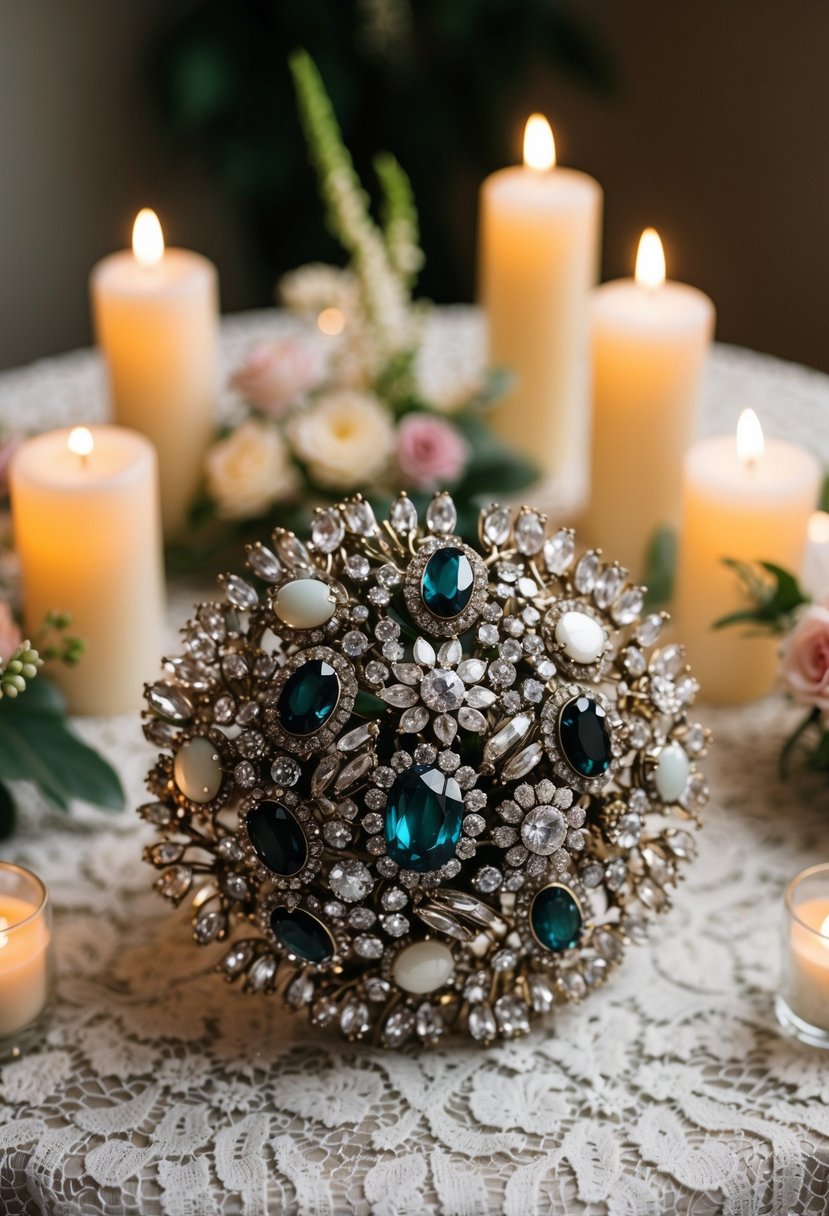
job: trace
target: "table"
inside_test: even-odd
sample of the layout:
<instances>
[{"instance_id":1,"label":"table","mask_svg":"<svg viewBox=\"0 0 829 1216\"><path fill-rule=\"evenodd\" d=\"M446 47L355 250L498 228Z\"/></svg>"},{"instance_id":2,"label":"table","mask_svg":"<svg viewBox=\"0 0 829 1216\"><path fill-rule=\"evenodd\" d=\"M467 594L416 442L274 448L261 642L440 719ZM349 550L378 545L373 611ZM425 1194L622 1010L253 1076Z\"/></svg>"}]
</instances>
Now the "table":
<instances>
[{"instance_id":1,"label":"table","mask_svg":"<svg viewBox=\"0 0 829 1216\"><path fill-rule=\"evenodd\" d=\"M245 996L210 973L215 954L191 947L186 907L173 915L151 889L152 872L139 859L149 832L129 811L119 817L81 807L67 820L30 800L22 830L4 853L38 870L55 894L60 971L58 1011L43 1049L0 1069L0 1209L4 1214L190 1216L272 1213L479 1216L538 1212L614 1216L824 1213L829 1195L829 1059L779 1038L773 1016L782 890L804 865L829 857L829 793L821 782L779 782L775 758L792 716L775 698L737 712L707 712L718 742L708 765L714 794L696 863L647 947L634 948L617 976L580 1008L563 1009L543 1032L484 1051L463 1045L396 1055L325 1038L269 1001ZM701 421L703 431L730 429L743 405L755 406L768 429L811 444L829 464L829 378L760 355L718 346L711 360ZM0 421L33 426L99 418L104 413L101 372L95 355L83 351L0 376ZM84 720L79 729L121 769L131 804L142 800L142 779L152 754L133 719ZM430 349L445 376L471 375L481 357L480 320L471 309L442 311L430 327ZM273 312L229 319L223 327L223 354L228 367L252 339L288 324ZM178 593L173 618L182 620L186 606Z\"/></svg>"}]
</instances>

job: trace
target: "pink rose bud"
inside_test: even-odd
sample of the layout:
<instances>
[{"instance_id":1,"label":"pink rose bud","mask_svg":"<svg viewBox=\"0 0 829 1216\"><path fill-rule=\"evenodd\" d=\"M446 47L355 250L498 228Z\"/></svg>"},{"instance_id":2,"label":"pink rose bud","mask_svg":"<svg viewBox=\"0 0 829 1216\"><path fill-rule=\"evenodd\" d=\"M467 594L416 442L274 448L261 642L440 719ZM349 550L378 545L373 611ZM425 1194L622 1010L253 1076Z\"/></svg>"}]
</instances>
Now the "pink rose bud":
<instances>
[{"instance_id":1,"label":"pink rose bud","mask_svg":"<svg viewBox=\"0 0 829 1216\"><path fill-rule=\"evenodd\" d=\"M403 417L398 428L397 463L403 485L419 491L426 491L453 486L459 481L465 469L469 454L468 442L451 423L440 417L425 413L412 413Z\"/></svg>"},{"instance_id":2,"label":"pink rose bud","mask_svg":"<svg viewBox=\"0 0 829 1216\"><path fill-rule=\"evenodd\" d=\"M829 710L829 607L822 604L813 604L805 611L794 629L783 644L781 669L784 682L795 700L803 704L816 706L823 710Z\"/></svg>"},{"instance_id":3,"label":"pink rose bud","mask_svg":"<svg viewBox=\"0 0 829 1216\"><path fill-rule=\"evenodd\" d=\"M231 387L240 392L256 411L276 419L289 407L299 400L319 383L322 375L322 359L307 345L295 337L282 340L260 343L252 348L242 366L235 372L230 381Z\"/></svg>"}]
</instances>

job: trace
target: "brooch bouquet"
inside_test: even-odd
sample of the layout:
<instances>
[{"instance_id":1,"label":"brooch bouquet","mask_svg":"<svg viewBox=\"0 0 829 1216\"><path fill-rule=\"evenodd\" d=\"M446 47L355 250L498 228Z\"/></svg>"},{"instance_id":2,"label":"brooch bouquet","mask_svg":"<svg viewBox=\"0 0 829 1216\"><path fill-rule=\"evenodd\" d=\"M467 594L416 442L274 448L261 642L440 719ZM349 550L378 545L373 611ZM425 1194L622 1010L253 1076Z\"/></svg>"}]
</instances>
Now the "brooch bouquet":
<instances>
[{"instance_id":1,"label":"brooch bouquet","mask_svg":"<svg viewBox=\"0 0 829 1216\"><path fill-rule=\"evenodd\" d=\"M300 113L325 206L328 226L349 256L345 268L309 264L284 276L279 286L281 303L306 325L297 335L257 346L230 381L245 402L242 419L222 432L207 456L204 495L193 518L255 535L272 526L305 527L313 507L333 505L345 494L361 492L381 514L402 489L423 511L435 489L452 489L461 534L474 535L481 503L519 490L535 481L536 469L497 440L486 423L486 408L504 391L509 377L494 370L464 388L454 400L436 400L418 367L426 309L411 296L422 260L416 210L408 177L393 156L384 153L373 161L382 196L379 223L375 221L317 69L307 53L299 52L290 59Z\"/></svg>"}]
</instances>

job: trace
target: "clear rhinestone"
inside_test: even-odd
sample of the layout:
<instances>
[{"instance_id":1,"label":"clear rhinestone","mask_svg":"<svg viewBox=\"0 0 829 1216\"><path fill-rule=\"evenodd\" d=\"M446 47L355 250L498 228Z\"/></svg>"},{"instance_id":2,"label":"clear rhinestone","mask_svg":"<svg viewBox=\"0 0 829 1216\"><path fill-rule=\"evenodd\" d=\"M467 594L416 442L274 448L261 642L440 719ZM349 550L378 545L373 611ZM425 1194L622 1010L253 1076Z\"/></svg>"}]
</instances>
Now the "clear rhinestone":
<instances>
[{"instance_id":1,"label":"clear rhinestone","mask_svg":"<svg viewBox=\"0 0 829 1216\"><path fill-rule=\"evenodd\" d=\"M606 566L597 577L593 591L593 600L599 608L607 608L617 596L624 582L627 572L618 565Z\"/></svg>"},{"instance_id":2,"label":"clear rhinestone","mask_svg":"<svg viewBox=\"0 0 829 1216\"><path fill-rule=\"evenodd\" d=\"M551 1009L554 1002L554 995L546 979L540 975L534 974L528 978L528 987L532 1006L535 1012L542 1014L546 1013Z\"/></svg>"},{"instance_id":3,"label":"clear rhinestone","mask_svg":"<svg viewBox=\"0 0 829 1216\"><path fill-rule=\"evenodd\" d=\"M635 633L636 639L642 646L649 647L653 645L658 639L661 633L664 623L664 619L660 613L654 613L647 616L637 627Z\"/></svg>"},{"instance_id":4,"label":"clear rhinestone","mask_svg":"<svg viewBox=\"0 0 829 1216\"><path fill-rule=\"evenodd\" d=\"M531 556L541 551L545 538L545 520L538 512L521 510L515 525L515 542L519 552L526 556Z\"/></svg>"},{"instance_id":5,"label":"clear rhinestone","mask_svg":"<svg viewBox=\"0 0 829 1216\"><path fill-rule=\"evenodd\" d=\"M242 942L233 946L224 957L221 964L223 970L230 976L235 976L245 969L253 955L254 948L252 942Z\"/></svg>"},{"instance_id":6,"label":"clear rhinestone","mask_svg":"<svg viewBox=\"0 0 829 1216\"><path fill-rule=\"evenodd\" d=\"M468 1018L469 1034L477 1041L486 1043L494 1039L497 1032L496 1019L491 1007L486 1003L481 1001L470 1006Z\"/></svg>"},{"instance_id":7,"label":"clear rhinestone","mask_svg":"<svg viewBox=\"0 0 829 1216\"><path fill-rule=\"evenodd\" d=\"M569 1000L580 1001L586 994L586 985L583 977L580 972L573 970L568 970L560 977L560 983Z\"/></svg>"},{"instance_id":8,"label":"clear rhinestone","mask_svg":"<svg viewBox=\"0 0 829 1216\"><path fill-rule=\"evenodd\" d=\"M399 708L405 708L410 707L416 704L418 699L417 692L408 685L396 684L382 690L380 695L384 701L393 706Z\"/></svg>"},{"instance_id":9,"label":"clear rhinestone","mask_svg":"<svg viewBox=\"0 0 829 1216\"><path fill-rule=\"evenodd\" d=\"M371 928L376 919L376 915L369 907L359 906L350 910L348 917L348 922L351 927L360 930L365 930Z\"/></svg>"},{"instance_id":10,"label":"clear rhinestone","mask_svg":"<svg viewBox=\"0 0 829 1216\"><path fill-rule=\"evenodd\" d=\"M428 724L429 718L429 712L422 706L415 706L408 709L401 715L400 722L400 730L404 733L418 733Z\"/></svg>"},{"instance_id":11,"label":"clear rhinestone","mask_svg":"<svg viewBox=\"0 0 829 1216\"><path fill-rule=\"evenodd\" d=\"M291 787L295 785L301 776L301 768L299 764L294 758L286 756L279 756L273 762L270 770L272 779L278 786Z\"/></svg>"},{"instance_id":12,"label":"clear rhinestone","mask_svg":"<svg viewBox=\"0 0 829 1216\"><path fill-rule=\"evenodd\" d=\"M242 611L249 611L256 607L259 601L258 593L247 581L236 575L224 575L219 577L219 582L224 588L228 601L235 607Z\"/></svg>"},{"instance_id":13,"label":"clear rhinestone","mask_svg":"<svg viewBox=\"0 0 829 1216\"><path fill-rule=\"evenodd\" d=\"M457 722L449 715L443 714L436 718L434 722L434 729L436 737L443 743L448 746L452 743L457 733Z\"/></svg>"},{"instance_id":14,"label":"clear rhinestone","mask_svg":"<svg viewBox=\"0 0 829 1216\"><path fill-rule=\"evenodd\" d=\"M149 687L146 694L146 698L151 708L163 717L179 722L183 722L189 719L195 711L193 703L187 695L176 686L162 683L158 683Z\"/></svg>"},{"instance_id":15,"label":"clear rhinestone","mask_svg":"<svg viewBox=\"0 0 829 1216\"><path fill-rule=\"evenodd\" d=\"M367 558L360 554L351 554L346 561L346 570L350 577L356 581L363 581L369 576L370 570L370 564Z\"/></svg>"},{"instance_id":16,"label":"clear rhinestone","mask_svg":"<svg viewBox=\"0 0 829 1216\"><path fill-rule=\"evenodd\" d=\"M255 991L263 991L271 986L276 975L277 965L275 958L270 955L263 955L257 959L250 969L248 975L248 983L250 988Z\"/></svg>"},{"instance_id":17,"label":"clear rhinestone","mask_svg":"<svg viewBox=\"0 0 829 1216\"><path fill-rule=\"evenodd\" d=\"M374 685L382 684L388 676L389 672L385 664L375 660L368 663L364 670L365 677L368 683Z\"/></svg>"},{"instance_id":18,"label":"clear rhinestone","mask_svg":"<svg viewBox=\"0 0 829 1216\"><path fill-rule=\"evenodd\" d=\"M384 918L383 923L384 928L389 935L393 937L398 937L402 936L408 932L410 927L408 919L404 916L398 913L392 913Z\"/></svg>"},{"instance_id":19,"label":"clear rhinestone","mask_svg":"<svg viewBox=\"0 0 829 1216\"><path fill-rule=\"evenodd\" d=\"M275 554L260 542L256 543L248 548L247 557L248 564L252 571L266 582L277 582L282 572L282 566Z\"/></svg>"},{"instance_id":20,"label":"clear rhinestone","mask_svg":"<svg viewBox=\"0 0 829 1216\"><path fill-rule=\"evenodd\" d=\"M356 938L354 942L354 950L360 957L368 959L377 959L381 957L383 952L383 945L379 938L369 935L364 934Z\"/></svg>"},{"instance_id":21,"label":"clear rhinestone","mask_svg":"<svg viewBox=\"0 0 829 1216\"><path fill-rule=\"evenodd\" d=\"M342 544L345 534L342 518L338 510L332 508L316 512L311 527L311 538L316 550L326 554L333 553Z\"/></svg>"},{"instance_id":22,"label":"clear rhinestone","mask_svg":"<svg viewBox=\"0 0 829 1216\"><path fill-rule=\"evenodd\" d=\"M498 760L523 740L533 725L533 718L528 715L518 715L510 721L493 735L487 743L484 752L484 760L489 763Z\"/></svg>"},{"instance_id":23,"label":"clear rhinestone","mask_svg":"<svg viewBox=\"0 0 829 1216\"><path fill-rule=\"evenodd\" d=\"M466 697L466 701L469 706L473 708L482 709L489 708L497 699L497 694L491 690L476 686L468 690Z\"/></svg>"},{"instance_id":24,"label":"clear rhinestone","mask_svg":"<svg viewBox=\"0 0 829 1216\"><path fill-rule=\"evenodd\" d=\"M543 756L543 750L541 744L536 742L523 749L511 758L505 766L503 772L505 779L509 781L518 779L524 776L534 768L541 760Z\"/></svg>"},{"instance_id":25,"label":"clear rhinestone","mask_svg":"<svg viewBox=\"0 0 829 1216\"><path fill-rule=\"evenodd\" d=\"M458 711L458 724L463 730L470 731L474 733L483 733L487 728L487 722L484 716L476 709L465 706Z\"/></svg>"},{"instance_id":26,"label":"clear rhinestone","mask_svg":"<svg viewBox=\"0 0 829 1216\"><path fill-rule=\"evenodd\" d=\"M621 656L622 662L625 668L632 677L637 678L644 674L647 668L645 657L640 649L635 646L628 646L623 651Z\"/></svg>"},{"instance_id":27,"label":"clear rhinestone","mask_svg":"<svg viewBox=\"0 0 829 1216\"><path fill-rule=\"evenodd\" d=\"M346 526L350 532L360 536L369 536L377 531L377 522L371 505L363 499L358 498L347 501L344 505L343 510Z\"/></svg>"},{"instance_id":28,"label":"clear rhinestone","mask_svg":"<svg viewBox=\"0 0 829 1216\"><path fill-rule=\"evenodd\" d=\"M286 991L286 1002L293 1008L297 1009L312 1003L314 992L314 984L310 975L306 973L300 973L289 985Z\"/></svg>"},{"instance_id":29,"label":"clear rhinestone","mask_svg":"<svg viewBox=\"0 0 829 1216\"><path fill-rule=\"evenodd\" d=\"M594 586L600 567L599 559L595 550L588 550L580 559L575 569L574 576L574 586L577 591L584 594L591 592Z\"/></svg>"},{"instance_id":30,"label":"clear rhinestone","mask_svg":"<svg viewBox=\"0 0 829 1216\"><path fill-rule=\"evenodd\" d=\"M424 638L418 637L415 642L413 648L413 657L416 663L429 668L434 666L437 660L437 656L431 643Z\"/></svg>"},{"instance_id":31,"label":"clear rhinestone","mask_svg":"<svg viewBox=\"0 0 829 1216\"><path fill-rule=\"evenodd\" d=\"M370 1027L370 1017L368 1007L363 1001L351 1000L344 1007L340 1016L340 1027L343 1034L350 1038L358 1038L367 1033Z\"/></svg>"},{"instance_id":32,"label":"clear rhinestone","mask_svg":"<svg viewBox=\"0 0 829 1216\"><path fill-rule=\"evenodd\" d=\"M478 631L478 638L482 645L489 647L497 645L499 638L499 632L497 626L490 624L480 624Z\"/></svg>"},{"instance_id":33,"label":"clear rhinestone","mask_svg":"<svg viewBox=\"0 0 829 1216\"><path fill-rule=\"evenodd\" d=\"M616 892L623 886L627 876L627 872L625 862L620 858L616 858L607 865L605 873L605 881L609 890Z\"/></svg>"},{"instance_id":34,"label":"clear rhinestone","mask_svg":"<svg viewBox=\"0 0 829 1216\"><path fill-rule=\"evenodd\" d=\"M200 913L195 922L194 933L199 944L205 945L217 939L227 928L227 919L224 913L216 910L205 910Z\"/></svg>"},{"instance_id":35,"label":"clear rhinestone","mask_svg":"<svg viewBox=\"0 0 829 1216\"><path fill-rule=\"evenodd\" d=\"M437 712L444 713L455 710L462 704L465 693L465 688L463 682L455 672L438 668L429 672L424 678L421 685L421 696L426 705Z\"/></svg>"},{"instance_id":36,"label":"clear rhinestone","mask_svg":"<svg viewBox=\"0 0 829 1216\"><path fill-rule=\"evenodd\" d=\"M499 547L505 544L509 538L511 521L509 508L494 503L491 507L482 512L482 529L485 540L491 545Z\"/></svg>"},{"instance_id":37,"label":"clear rhinestone","mask_svg":"<svg viewBox=\"0 0 829 1216\"><path fill-rule=\"evenodd\" d=\"M521 838L525 846L533 853L543 856L549 856L564 843L567 831L564 818L560 811L551 806L538 806L527 815L521 827Z\"/></svg>"},{"instance_id":38,"label":"clear rhinestone","mask_svg":"<svg viewBox=\"0 0 829 1216\"><path fill-rule=\"evenodd\" d=\"M404 1044L412 1035L415 1029L415 1018L411 1011L405 1008L393 1010L383 1025L382 1036L384 1042L391 1047L398 1047Z\"/></svg>"},{"instance_id":39,"label":"clear rhinestone","mask_svg":"<svg viewBox=\"0 0 829 1216\"><path fill-rule=\"evenodd\" d=\"M370 872L364 863L354 860L338 860L332 865L329 875L329 884L332 890L341 898L347 902L355 902L366 897L373 887L373 882Z\"/></svg>"},{"instance_id":40,"label":"clear rhinestone","mask_svg":"<svg viewBox=\"0 0 829 1216\"><path fill-rule=\"evenodd\" d=\"M392 526L399 535L406 535L416 530L418 523L417 511L411 500L402 493L392 505L389 518Z\"/></svg>"},{"instance_id":41,"label":"clear rhinestone","mask_svg":"<svg viewBox=\"0 0 829 1216\"><path fill-rule=\"evenodd\" d=\"M258 779L258 775L256 767L248 761L241 761L234 767L234 778L237 785L245 789L254 787Z\"/></svg>"},{"instance_id":42,"label":"clear rhinestone","mask_svg":"<svg viewBox=\"0 0 829 1216\"><path fill-rule=\"evenodd\" d=\"M611 609L611 614L615 622L621 626L630 624L638 618L642 610L644 602L644 591L640 586L625 591Z\"/></svg>"},{"instance_id":43,"label":"clear rhinestone","mask_svg":"<svg viewBox=\"0 0 829 1216\"><path fill-rule=\"evenodd\" d=\"M293 533L277 527L272 534L272 541L282 561L288 566L306 569L311 565L310 555L306 547Z\"/></svg>"},{"instance_id":44,"label":"clear rhinestone","mask_svg":"<svg viewBox=\"0 0 829 1216\"><path fill-rule=\"evenodd\" d=\"M528 1008L524 1001L517 997L508 995L504 995L495 1002L494 1010L497 1023L501 1034L508 1038L527 1033L529 1029L529 1013Z\"/></svg>"},{"instance_id":45,"label":"clear rhinestone","mask_svg":"<svg viewBox=\"0 0 829 1216\"><path fill-rule=\"evenodd\" d=\"M368 639L361 631L353 630L348 632L343 636L341 644L344 652L347 656L353 658L360 657L370 645Z\"/></svg>"},{"instance_id":46,"label":"clear rhinestone","mask_svg":"<svg viewBox=\"0 0 829 1216\"><path fill-rule=\"evenodd\" d=\"M387 1001L390 991L390 986L389 981L377 976L372 976L366 979L364 987L368 1000L374 1003L381 1003Z\"/></svg>"},{"instance_id":47,"label":"clear rhinestone","mask_svg":"<svg viewBox=\"0 0 829 1216\"><path fill-rule=\"evenodd\" d=\"M352 833L349 825L343 821L337 820L326 822L323 828L323 836L325 841L330 847L338 849L346 848L351 842Z\"/></svg>"},{"instance_id":48,"label":"clear rhinestone","mask_svg":"<svg viewBox=\"0 0 829 1216\"><path fill-rule=\"evenodd\" d=\"M163 896L175 902L180 901L189 891L192 881L192 870L187 866L178 865L166 870L154 884Z\"/></svg>"}]
</instances>

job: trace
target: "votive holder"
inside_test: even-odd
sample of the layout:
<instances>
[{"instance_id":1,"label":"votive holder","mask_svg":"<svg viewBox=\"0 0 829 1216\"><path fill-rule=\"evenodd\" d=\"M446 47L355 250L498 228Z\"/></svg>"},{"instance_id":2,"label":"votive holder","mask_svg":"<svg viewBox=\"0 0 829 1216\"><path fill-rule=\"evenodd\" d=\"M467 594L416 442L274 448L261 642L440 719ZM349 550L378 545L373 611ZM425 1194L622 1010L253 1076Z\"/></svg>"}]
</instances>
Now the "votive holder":
<instances>
[{"instance_id":1,"label":"votive holder","mask_svg":"<svg viewBox=\"0 0 829 1216\"><path fill-rule=\"evenodd\" d=\"M812 1046L829 1048L829 862L806 869L793 879L786 890L782 946L782 962L780 988L775 1001L775 1011L780 1026L787 1035Z\"/></svg>"},{"instance_id":2,"label":"votive holder","mask_svg":"<svg viewBox=\"0 0 829 1216\"><path fill-rule=\"evenodd\" d=\"M40 1040L45 1029L53 994L53 938L50 903L47 888L35 874L21 866L0 861L0 1060L16 1057Z\"/></svg>"}]
</instances>

